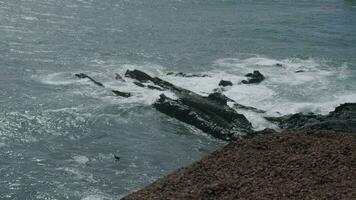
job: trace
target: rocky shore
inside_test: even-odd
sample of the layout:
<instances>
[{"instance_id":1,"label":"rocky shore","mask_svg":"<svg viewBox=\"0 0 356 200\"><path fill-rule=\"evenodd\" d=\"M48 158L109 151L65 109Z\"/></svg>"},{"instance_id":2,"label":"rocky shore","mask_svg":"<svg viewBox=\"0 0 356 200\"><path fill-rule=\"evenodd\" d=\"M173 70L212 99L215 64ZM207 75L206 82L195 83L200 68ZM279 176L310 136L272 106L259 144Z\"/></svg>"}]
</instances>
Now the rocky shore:
<instances>
[{"instance_id":1,"label":"rocky shore","mask_svg":"<svg viewBox=\"0 0 356 200\"><path fill-rule=\"evenodd\" d=\"M356 133L356 103L345 103L340 105L327 115L322 115L311 113L299 113L277 117L264 116L265 111L258 108L242 105L222 94L234 84L229 80L221 80L216 89L206 96L201 95L187 89L179 87L158 77L153 77L140 70L128 70L123 77L117 73L115 79L119 81L126 81L125 78L130 79L135 85L149 90L168 91L174 94L174 98L168 97L163 92L151 106L156 110L189 125L193 126L218 139L232 142L204 159L178 171L156 182L144 189L127 196L123 199L356 199L356 134L349 133ZM260 131L256 131L248 119L236 110L250 110L263 116L267 120L279 126L278 130L267 129ZM87 79L97 86L111 90L113 94L121 98L134 98L133 94L128 91L112 90L88 75L82 73L74 75L81 79ZM238 84L260 84L266 77L257 70L252 73L246 74L247 80L243 80ZM206 76L171 72L167 75L187 77L185 78ZM288 130L281 133L276 133L281 130Z\"/></svg>"},{"instance_id":2,"label":"rocky shore","mask_svg":"<svg viewBox=\"0 0 356 200\"><path fill-rule=\"evenodd\" d=\"M216 151L209 156L193 164L157 181L149 186L124 198L125 200L144 199L356 199L356 135L331 131L305 129L303 130L291 130L276 134L260 135L250 139L243 139L230 143L221 149Z\"/></svg>"}]
</instances>

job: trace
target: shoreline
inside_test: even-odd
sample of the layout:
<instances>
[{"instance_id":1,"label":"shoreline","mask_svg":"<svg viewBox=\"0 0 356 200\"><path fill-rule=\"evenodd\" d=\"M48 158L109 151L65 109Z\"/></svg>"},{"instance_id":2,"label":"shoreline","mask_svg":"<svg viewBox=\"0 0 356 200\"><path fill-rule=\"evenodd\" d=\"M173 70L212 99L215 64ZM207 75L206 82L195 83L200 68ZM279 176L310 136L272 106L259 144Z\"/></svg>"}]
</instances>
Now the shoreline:
<instances>
[{"instance_id":1,"label":"shoreline","mask_svg":"<svg viewBox=\"0 0 356 200\"><path fill-rule=\"evenodd\" d=\"M356 199L356 135L324 130L302 129L295 129L273 134L259 135L251 139L243 139L232 142L198 161L158 180L146 187L130 194L122 199L124 200L137 199L273 199L277 198L292 199L320 199L324 198L347 199Z\"/></svg>"}]
</instances>

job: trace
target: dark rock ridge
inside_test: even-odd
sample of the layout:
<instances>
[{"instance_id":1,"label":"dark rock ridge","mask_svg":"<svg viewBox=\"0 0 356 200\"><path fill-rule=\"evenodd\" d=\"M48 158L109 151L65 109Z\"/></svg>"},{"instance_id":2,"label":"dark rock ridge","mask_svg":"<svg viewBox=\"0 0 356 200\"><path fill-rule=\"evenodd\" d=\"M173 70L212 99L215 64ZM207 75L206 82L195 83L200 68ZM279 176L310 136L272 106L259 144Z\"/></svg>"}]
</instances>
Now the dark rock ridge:
<instances>
[{"instance_id":1,"label":"dark rock ridge","mask_svg":"<svg viewBox=\"0 0 356 200\"><path fill-rule=\"evenodd\" d=\"M244 76L248 77L248 80L245 80L241 81L241 83L246 84L257 84L263 81L265 78L260 72L256 70L257 71L252 72L254 73L249 73Z\"/></svg>"},{"instance_id":2,"label":"dark rock ridge","mask_svg":"<svg viewBox=\"0 0 356 200\"><path fill-rule=\"evenodd\" d=\"M186 89L174 85L166 81L156 77L152 77L141 71L135 70L132 71L128 70L126 76L142 82L147 82L149 81L162 88L172 91L179 99L173 99L161 94L160 97L153 105L157 110L167 115L198 128L206 133L223 140L232 140L255 133L252 129L251 123L246 119L244 115L238 113L227 105L228 98L221 94L214 93L206 97L200 95Z\"/></svg>"},{"instance_id":3,"label":"dark rock ridge","mask_svg":"<svg viewBox=\"0 0 356 200\"><path fill-rule=\"evenodd\" d=\"M232 86L233 85L231 81L223 80L221 80L218 85L224 87L228 86Z\"/></svg>"},{"instance_id":4,"label":"dark rock ridge","mask_svg":"<svg viewBox=\"0 0 356 200\"><path fill-rule=\"evenodd\" d=\"M324 116L322 115L317 115L312 113L306 114L299 113L280 117L266 117L266 119L272 122L276 122L280 127L284 129L299 128L308 128L319 129L332 130L344 132L356 132L356 103L345 103L335 108L335 110Z\"/></svg>"},{"instance_id":5,"label":"dark rock ridge","mask_svg":"<svg viewBox=\"0 0 356 200\"><path fill-rule=\"evenodd\" d=\"M188 74L181 72L176 73L172 72L170 72L165 75L173 75L179 77L185 77L189 78L194 77L210 77L209 75L205 74Z\"/></svg>"}]
</instances>

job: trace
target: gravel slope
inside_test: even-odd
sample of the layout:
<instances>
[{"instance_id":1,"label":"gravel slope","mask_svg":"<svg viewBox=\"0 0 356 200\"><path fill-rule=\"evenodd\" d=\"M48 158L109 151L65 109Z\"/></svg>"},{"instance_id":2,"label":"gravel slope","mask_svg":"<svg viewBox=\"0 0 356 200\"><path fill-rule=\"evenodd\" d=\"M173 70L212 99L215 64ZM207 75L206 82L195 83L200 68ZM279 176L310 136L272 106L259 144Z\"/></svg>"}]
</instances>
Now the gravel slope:
<instances>
[{"instance_id":1,"label":"gravel slope","mask_svg":"<svg viewBox=\"0 0 356 200\"><path fill-rule=\"evenodd\" d=\"M282 133L258 136L252 139L246 139L230 143L207 157L193 164L157 181L149 186L124 198L125 199L205 199L356 199L356 134L337 133L330 131L308 130L290 130Z\"/></svg>"}]
</instances>

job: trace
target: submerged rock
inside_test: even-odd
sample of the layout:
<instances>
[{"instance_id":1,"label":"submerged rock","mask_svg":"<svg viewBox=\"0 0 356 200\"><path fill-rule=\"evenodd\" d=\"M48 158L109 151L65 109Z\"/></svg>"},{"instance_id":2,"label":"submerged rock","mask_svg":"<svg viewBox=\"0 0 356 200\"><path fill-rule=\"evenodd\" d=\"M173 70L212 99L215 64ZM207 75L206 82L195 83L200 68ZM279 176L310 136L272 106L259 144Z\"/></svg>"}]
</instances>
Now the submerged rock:
<instances>
[{"instance_id":1,"label":"submerged rock","mask_svg":"<svg viewBox=\"0 0 356 200\"><path fill-rule=\"evenodd\" d=\"M299 128L308 128L319 129L332 130L346 132L356 132L356 103L346 103L337 107L335 110L324 116L322 115L317 115L312 113L306 114L299 113L291 115L281 116L283 117L266 117L267 120L277 123L280 127L284 129Z\"/></svg>"},{"instance_id":2,"label":"submerged rock","mask_svg":"<svg viewBox=\"0 0 356 200\"><path fill-rule=\"evenodd\" d=\"M249 73L244 76L248 77L248 80L245 80L241 81L241 83L246 84L253 84L253 83L257 84L263 81L265 78L260 72L256 70L257 71L252 72L254 73Z\"/></svg>"},{"instance_id":3,"label":"submerged rock","mask_svg":"<svg viewBox=\"0 0 356 200\"><path fill-rule=\"evenodd\" d=\"M221 80L218 85L224 87L228 86L232 86L233 85L231 81L223 80Z\"/></svg>"},{"instance_id":4,"label":"submerged rock","mask_svg":"<svg viewBox=\"0 0 356 200\"><path fill-rule=\"evenodd\" d=\"M112 90L112 91L115 95L127 98L132 96L131 93L118 91L119 90Z\"/></svg>"},{"instance_id":5,"label":"submerged rock","mask_svg":"<svg viewBox=\"0 0 356 200\"><path fill-rule=\"evenodd\" d=\"M115 73L115 79L117 80L121 80L119 81L125 82L125 81L121 75L117 73Z\"/></svg>"},{"instance_id":6,"label":"submerged rock","mask_svg":"<svg viewBox=\"0 0 356 200\"><path fill-rule=\"evenodd\" d=\"M189 78L194 77L210 77L209 75L205 74L188 74L181 72L176 73L172 72L170 72L165 75L173 75L179 77L185 77Z\"/></svg>"},{"instance_id":7,"label":"submerged rock","mask_svg":"<svg viewBox=\"0 0 356 200\"><path fill-rule=\"evenodd\" d=\"M101 87L103 87L105 86L101 83L95 80L91 77L86 74L82 73L78 73L80 74L75 74L75 76L81 79L85 79L86 78L88 79L95 84Z\"/></svg>"}]
</instances>

